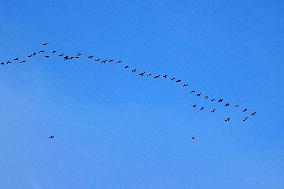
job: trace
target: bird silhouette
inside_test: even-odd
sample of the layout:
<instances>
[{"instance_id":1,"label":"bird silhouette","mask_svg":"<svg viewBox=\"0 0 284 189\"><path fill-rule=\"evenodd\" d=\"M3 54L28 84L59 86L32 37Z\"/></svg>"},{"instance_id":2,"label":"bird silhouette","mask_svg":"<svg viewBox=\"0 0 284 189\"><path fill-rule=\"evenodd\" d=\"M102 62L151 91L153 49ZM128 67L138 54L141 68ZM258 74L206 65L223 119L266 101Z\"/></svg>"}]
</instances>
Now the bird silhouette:
<instances>
[{"instance_id":1,"label":"bird silhouette","mask_svg":"<svg viewBox=\"0 0 284 189\"><path fill-rule=\"evenodd\" d=\"M223 102L223 99L219 99L218 102L221 103Z\"/></svg>"},{"instance_id":2,"label":"bird silhouette","mask_svg":"<svg viewBox=\"0 0 284 189\"><path fill-rule=\"evenodd\" d=\"M113 62L112 58L111 60L110 58L109 62Z\"/></svg>"},{"instance_id":3,"label":"bird silhouette","mask_svg":"<svg viewBox=\"0 0 284 189\"><path fill-rule=\"evenodd\" d=\"M160 75L158 75L154 77L155 79L160 77Z\"/></svg>"},{"instance_id":4,"label":"bird silhouette","mask_svg":"<svg viewBox=\"0 0 284 189\"><path fill-rule=\"evenodd\" d=\"M19 63L25 63L27 61L24 60Z\"/></svg>"},{"instance_id":5,"label":"bird silhouette","mask_svg":"<svg viewBox=\"0 0 284 189\"><path fill-rule=\"evenodd\" d=\"M145 72L143 72L138 75L143 76L144 76Z\"/></svg>"},{"instance_id":6,"label":"bird silhouette","mask_svg":"<svg viewBox=\"0 0 284 189\"><path fill-rule=\"evenodd\" d=\"M242 112L246 112L247 111L246 107Z\"/></svg>"},{"instance_id":7,"label":"bird silhouette","mask_svg":"<svg viewBox=\"0 0 284 189\"><path fill-rule=\"evenodd\" d=\"M193 140L195 140L195 137L190 138Z\"/></svg>"},{"instance_id":8,"label":"bird silhouette","mask_svg":"<svg viewBox=\"0 0 284 189\"><path fill-rule=\"evenodd\" d=\"M11 64L12 62L11 61L7 61L7 64Z\"/></svg>"},{"instance_id":9,"label":"bird silhouette","mask_svg":"<svg viewBox=\"0 0 284 189\"><path fill-rule=\"evenodd\" d=\"M246 117L242 120L245 122L248 118L249 117Z\"/></svg>"},{"instance_id":10,"label":"bird silhouette","mask_svg":"<svg viewBox=\"0 0 284 189\"><path fill-rule=\"evenodd\" d=\"M100 61L102 59L97 59L94 61Z\"/></svg>"},{"instance_id":11,"label":"bird silhouette","mask_svg":"<svg viewBox=\"0 0 284 189\"><path fill-rule=\"evenodd\" d=\"M39 53L43 53L44 51L45 50L40 50Z\"/></svg>"},{"instance_id":12,"label":"bird silhouette","mask_svg":"<svg viewBox=\"0 0 284 189\"><path fill-rule=\"evenodd\" d=\"M175 80L176 78L173 77L171 80Z\"/></svg>"},{"instance_id":13,"label":"bird silhouette","mask_svg":"<svg viewBox=\"0 0 284 189\"><path fill-rule=\"evenodd\" d=\"M52 139L56 136L52 135L48 137L50 138L51 139Z\"/></svg>"},{"instance_id":14,"label":"bird silhouette","mask_svg":"<svg viewBox=\"0 0 284 189\"><path fill-rule=\"evenodd\" d=\"M57 56L61 56L60 57L64 55L63 53Z\"/></svg>"},{"instance_id":15,"label":"bird silhouette","mask_svg":"<svg viewBox=\"0 0 284 189\"><path fill-rule=\"evenodd\" d=\"M30 55L28 57L30 58L34 55Z\"/></svg>"},{"instance_id":16,"label":"bird silhouette","mask_svg":"<svg viewBox=\"0 0 284 189\"><path fill-rule=\"evenodd\" d=\"M206 96L203 98L208 99L209 96Z\"/></svg>"},{"instance_id":17,"label":"bird silhouette","mask_svg":"<svg viewBox=\"0 0 284 189\"><path fill-rule=\"evenodd\" d=\"M4 66L6 64L3 62L0 64Z\"/></svg>"},{"instance_id":18,"label":"bird silhouette","mask_svg":"<svg viewBox=\"0 0 284 189\"><path fill-rule=\"evenodd\" d=\"M225 121L227 122L228 120L229 122L231 118L227 118Z\"/></svg>"},{"instance_id":19,"label":"bird silhouette","mask_svg":"<svg viewBox=\"0 0 284 189\"><path fill-rule=\"evenodd\" d=\"M33 54L33 56L37 54L35 51Z\"/></svg>"},{"instance_id":20,"label":"bird silhouette","mask_svg":"<svg viewBox=\"0 0 284 189\"><path fill-rule=\"evenodd\" d=\"M52 53L56 53L58 51L53 50L55 51L52 51Z\"/></svg>"},{"instance_id":21,"label":"bird silhouette","mask_svg":"<svg viewBox=\"0 0 284 189\"><path fill-rule=\"evenodd\" d=\"M201 96L202 93L198 93L197 96Z\"/></svg>"},{"instance_id":22,"label":"bird silhouette","mask_svg":"<svg viewBox=\"0 0 284 189\"><path fill-rule=\"evenodd\" d=\"M15 60L19 60L19 58L15 58L14 60L17 61Z\"/></svg>"},{"instance_id":23,"label":"bird silhouette","mask_svg":"<svg viewBox=\"0 0 284 189\"><path fill-rule=\"evenodd\" d=\"M235 105L234 107L239 107L239 105Z\"/></svg>"},{"instance_id":24,"label":"bird silhouette","mask_svg":"<svg viewBox=\"0 0 284 189\"><path fill-rule=\"evenodd\" d=\"M168 75L166 73L164 76L163 74L163 78L167 78Z\"/></svg>"},{"instance_id":25,"label":"bird silhouette","mask_svg":"<svg viewBox=\"0 0 284 189\"><path fill-rule=\"evenodd\" d=\"M46 43L41 44L45 46L48 44Z\"/></svg>"},{"instance_id":26,"label":"bird silhouette","mask_svg":"<svg viewBox=\"0 0 284 189\"><path fill-rule=\"evenodd\" d=\"M81 57L79 56L74 57L77 59L78 59Z\"/></svg>"},{"instance_id":27,"label":"bird silhouette","mask_svg":"<svg viewBox=\"0 0 284 189\"><path fill-rule=\"evenodd\" d=\"M180 80L175 81L178 83L182 81Z\"/></svg>"},{"instance_id":28,"label":"bird silhouette","mask_svg":"<svg viewBox=\"0 0 284 189\"><path fill-rule=\"evenodd\" d=\"M45 58L49 58L51 56L46 55Z\"/></svg>"},{"instance_id":29,"label":"bird silhouette","mask_svg":"<svg viewBox=\"0 0 284 189\"><path fill-rule=\"evenodd\" d=\"M130 66L126 66L123 68L128 68Z\"/></svg>"},{"instance_id":30,"label":"bird silhouette","mask_svg":"<svg viewBox=\"0 0 284 189\"><path fill-rule=\"evenodd\" d=\"M132 70L132 72L136 72L136 68Z\"/></svg>"},{"instance_id":31,"label":"bird silhouette","mask_svg":"<svg viewBox=\"0 0 284 189\"><path fill-rule=\"evenodd\" d=\"M229 103L226 103L225 106L229 106Z\"/></svg>"},{"instance_id":32,"label":"bird silhouette","mask_svg":"<svg viewBox=\"0 0 284 189\"><path fill-rule=\"evenodd\" d=\"M211 102L215 101L214 97L212 100L211 98Z\"/></svg>"},{"instance_id":33,"label":"bird silhouette","mask_svg":"<svg viewBox=\"0 0 284 189\"><path fill-rule=\"evenodd\" d=\"M192 106L193 109L196 108L197 105L196 104Z\"/></svg>"},{"instance_id":34,"label":"bird silhouette","mask_svg":"<svg viewBox=\"0 0 284 189\"><path fill-rule=\"evenodd\" d=\"M107 60L103 60L103 61L100 62L102 63L106 63Z\"/></svg>"},{"instance_id":35,"label":"bird silhouette","mask_svg":"<svg viewBox=\"0 0 284 189\"><path fill-rule=\"evenodd\" d=\"M89 59L93 58L93 56L88 56Z\"/></svg>"},{"instance_id":36,"label":"bird silhouette","mask_svg":"<svg viewBox=\"0 0 284 189\"><path fill-rule=\"evenodd\" d=\"M215 112L216 109L215 108L211 110L211 112Z\"/></svg>"},{"instance_id":37,"label":"bird silhouette","mask_svg":"<svg viewBox=\"0 0 284 189\"><path fill-rule=\"evenodd\" d=\"M204 110L204 107L201 107L200 109L201 111Z\"/></svg>"},{"instance_id":38,"label":"bird silhouette","mask_svg":"<svg viewBox=\"0 0 284 189\"><path fill-rule=\"evenodd\" d=\"M183 87L187 87L189 85L187 84L183 84Z\"/></svg>"},{"instance_id":39,"label":"bird silhouette","mask_svg":"<svg viewBox=\"0 0 284 189\"><path fill-rule=\"evenodd\" d=\"M189 93L195 93L197 91L194 90Z\"/></svg>"},{"instance_id":40,"label":"bird silhouette","mask_svg":"<svg viewBox=\"0 0 284 189\"><path fill-rule=\"evenodd\" d=\"M69 58L69 56L64 56L64 60L68 60Z\"/></svg>"},{"instance_id":41,"label":"bird silhouette","mask_svg":"<svg viewBox=\"0 0 284 189\"><path fill-rule=\"evenodd\" d=\"M77 56L81 56L82 54L81 53L77 53Z\"/></svg>"},{"instance_id":42,"label":"bird silhouette","mask_svg":"<svg viewBox=\"0 0 284 189\"><path fill-rule=\"evenodd\" d=\"M254 112L250 115L253 116L257 115L256 114L256 112Z\"/></svg>"},{"instance_id":43,"label":"bird silhouette","mask_svg":"<svg viewBox=\"0 0 284 189\"><path fill-rule=\"evenodd\" d=\"M115 63L117 63L117 64L122 62L123 61L119 61Z\"/></svg>"}]
</instances>

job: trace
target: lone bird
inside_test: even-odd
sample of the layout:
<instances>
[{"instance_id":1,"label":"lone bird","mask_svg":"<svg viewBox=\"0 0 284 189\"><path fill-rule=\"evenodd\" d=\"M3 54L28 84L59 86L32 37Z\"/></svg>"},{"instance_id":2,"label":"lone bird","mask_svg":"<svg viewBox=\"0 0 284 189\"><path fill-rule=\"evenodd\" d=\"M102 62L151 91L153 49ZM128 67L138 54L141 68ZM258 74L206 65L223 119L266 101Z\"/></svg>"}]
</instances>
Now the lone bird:
<instances>
[{"instance_id":1,"label":"lone bird","mask_svg":"<svg viewBox=\"0 0 284 189\"><path fill-rule=\"evenodd\" d=\"M130 66L126 66L123 68L128 68Z\"/></svg>"},{"instance_id":2,"label":"lone bird","mask_svg":"<svg viewBox=\"0 0 284 189\"><path fill-rule=\"evenodd\" d=\"M180 80L175 81L178 83L182 81Z\"/></svg>"},{"instance_id":3,"label":"lone bird","mask_svg":"<svg viewBox=\"0 0 284 189\"><path fill-rule=\"evenodd\" d=\"M183 87L187 87L189 85L187 84L183 84Z\"/></svg>"},{"instance_id":4,"label":"lone bird","mask_svg":"<svg viewBox=\"0 0 284 189\"><path fill-rule=\"evenodd\" d=\"M195 93L197 91L194 90L189 93Z\"/></svg>"},{"instance_id":5,"label":"lone bird","mask_svg":"<svg viewBox=\"0 0 284 189\"><path fill-rule=\"evenodd\" d=\"M225 106L229 106L229 103L226 103Z\"/></svg>"},{"instance_id":6,"label":"lone bird","mask_svg":"<svg viewBox=\"0 0 284 189\"><path fill-rule=\"evenodd\" d=\"M253 116L257 115L256 114L256 112L254 112L250 115Z\"/></svg>"},{"instance_id":7,"label":"lone bird","mask_svg":"<svg viewBox=\"0 0 284 189\"><path fill-rule=\"evenodd\" d=\"M136 72L136 68L132 70L132 72Z\"/></svg>"},{"instance_id":8,"label":"lone bird","mask_svg":"<svg viewBox=\"0 0 284 189\"><path fill-rule=\"evenodd\" d=\"M201 96L202 93L198 93L197 96Z\"/></svg>"},{"instance_id":9,"label":"lone bird","mask_svg":"<svg viewBox=\"0 0 284 189\"><path fill-rule=\"evenodd\" d=\"M45 46L48 44L46 43L41 44Z\"/></svg>"},{"instance_id":10,"label":"lone bird","mask_svg":"<svg viewBox=\"0 0 284 189\"><path fill-rule=\"evenodd\" d=\"M68 60L69 58L69 56L64 56L64 60Z\"/></svg>"},{"instance_id":11,"label":"lone bird","mask_svg":"<svg viewBox=\"0 0 284 189\"><path fill-rule=\"evenodd\" d=\"M155 79L160 77L160 75L159 75L158 75L153 78Z\"/></svg>"},{"instance_id":12,"label":"lone bird","mask_svg":"<svg viewBox=\"0 0 284 189\"><path fill-rule=\"evenodd\" d=\"M3 62L0 64L4 66L4 62Z\"/></svg>"},{"instance_id":13,"label":"lone bird","mask_svg":"<svg viewBox=\"0 0 284 189\"><path fill-rule=\"evenodd\" d=\"M88 56L89 59L93 58L93 56Z\"/></svg>"},{"instance_id":14,"label":"lone bird","mask_svg":"<svg viewBox=\"0 0 284 189\"><path fill-rule=\"evenodd\" d=\"M226 122L230 121L231 118L228 118L225 120Z\"/></svg>"},{"instance_id":15,"label":"lone bird","mask_svg":"<svg viewBox=\"0 0 284 189\"><path fill-rule=\"evenodd\" d=\"M193 109L196 108L197 105L196 104L192 106Z\"/></svg>"},{"instance_id":16,"label":"lone bird","mask_svg":"<svg viewBox=\"0 0 284 189\"><path fill-rule=\"evenodd\" d=\"M242 112L246 112L247 111L246 107Z\"/></svg>"},{"instance_id":17,"label":"lone bird","mask_svg":"<svg viewBox=\"0 0 284 189\"><path fill-rule=\"evenodd\" d=\"M249 118L247 117L243 119L244 122Z\"/></svg>"},{"instance_id":18,"label":"lone bird","mask_svg":"<svg viewBox=\"0 0 284 189\"><path fill-rule=\"evenodd\" d=\"M204 110L204 107L202 107L201 106L200 111Z\"/></svg>"},{"instance_id":19,"label":"lone bird","mask_svg":"<svg viewBox=\"0 0 284 189\"><path fill-rule=\"evenodd\" d=\"M216 109L215 108L211 110L211 112L215 112Z\"/></svg>"},{"instance_id":20,"label":"lone bird","mask_svg":"<svg viewBox=\"0 0 284 189\"><path fill-rule=\"evenodd\" d=\"M52 139L56 136L52 135L48 137L50 138L51 139Z\"/></svg>"},{"instance_id":21,"label":"lone bird","mask_svg":"<svg viewBox=\"0 0 284 189\"><path fill-rule=\"evenodd\" d=\"M223 102L223 99L219 99L218 102L221 103Z\"/></svg>"},{"instance_id":22,"label":"lone bird","mask_svg":"<svg viewBox=\"0 0 284 189\"><path fill-rule=\"evenodd\" d=\"M163 74L163 78L167 78L168 75L166 73L164 76Z\"/></svg>"},{"instance_id":23,"label":"lone bird","mask_svg":"<svg viewBox=\"0 0 284 189\"><path fill-rule=\"evenodd\" d=\"M122 62L123 61L119 61L115 63L117 63L117 64Z\"/></svg>"},{"instance_id":24,"label":"lone bird","mask_svg":"<svg viewBox=\"0 0 284 189\"><path fill-rule=\"evenodd\" d=\"M53 50L55 51L52 51L52 53L56 53L58 51Z\"/></svg>"},{"instance_id":25,"label":"lone bird","mask_svg":"<svg viewBox=\"0 0 284 189\"><path fill-rule=\"evenodd\" d=\"M143 72L138 75L143 76L144 76L145 72Z\"/></svg>"},{"instance_id":26,"label":"lone bird","mask_svg":"<svg viewBox=\"0 0 284 189\"><path fill-rule=\"evenodd\" d=\"M15 58L14 60L19 60L19 58Z\"/></svg>"}]
</instances>

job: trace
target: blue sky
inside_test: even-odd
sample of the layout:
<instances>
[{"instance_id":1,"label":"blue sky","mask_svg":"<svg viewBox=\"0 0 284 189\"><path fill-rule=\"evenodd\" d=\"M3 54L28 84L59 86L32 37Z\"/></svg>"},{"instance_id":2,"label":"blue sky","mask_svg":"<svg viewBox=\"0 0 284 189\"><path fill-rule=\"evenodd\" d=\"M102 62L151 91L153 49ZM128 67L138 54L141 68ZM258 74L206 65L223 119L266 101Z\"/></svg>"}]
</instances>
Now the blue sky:
<instances>
[{"instance_id":1,"label":"blue sky","mask_svg":"<svg viewBox=\"0 0 284 189\"><path fill-rule=\"evenodd\" d=\"M0 61L7 61L16 57L24 57L33 51L42 49L41 42L48 42L48 50L56 50L71 54L79 51L84 55L121 60L126 64L139 70L154 73L168 73L190 83L191 87L213 97L222 97L228 101L248 108L250 112L257 111L257 116L245 123L241 121L244 116L239 109L227 108L215 103L209 103L193 95L173 82L139 77L117 65L92 64L86 57L69 63L53 56L48 60L37 56L26 64L12 64L0 67L0 124L1 128L0 137L0 188L27 189L71 189L82 188L165 189L169 188L220 189L224 188L239 189L243 188L258 189L284 189L284 117L283 101L284 95L283 84L284 64L284 2L279 0L247 1L193 1L189 0L167 1L154 0L136 1L93 1L89 0L73 1L34 1L0 0L1 37L0 48ZM208 109L215 107L219 110L213 114L206 111L202 112L191 108L195 103ZM232 117L230 123L223 122L225 117ZM55 135L54 141L47 138L51 135ZM195 143L191 139L192 135L196 138Z\"/></svg>"}]
</instances>

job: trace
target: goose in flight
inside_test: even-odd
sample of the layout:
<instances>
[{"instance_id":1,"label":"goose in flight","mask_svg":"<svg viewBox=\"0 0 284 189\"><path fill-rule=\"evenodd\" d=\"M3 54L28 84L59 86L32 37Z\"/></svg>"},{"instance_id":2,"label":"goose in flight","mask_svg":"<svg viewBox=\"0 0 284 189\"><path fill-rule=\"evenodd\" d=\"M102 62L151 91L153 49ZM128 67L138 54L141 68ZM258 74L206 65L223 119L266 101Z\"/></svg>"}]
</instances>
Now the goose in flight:
<instances>
[{"instance_id":1,"label":"goose in flight","mask_svg":"<svg viewBox=\"0 0 284 189\"><path fill-rule=\"evenodd\" d=\"M123 61L119 61L115 63L117 63L117 64L122 62Z\"/></svg>"},{"instance_id":2,"label":"goose in flight","mask_svg":"<svg viewBox=\"0 0 284 189\"><path fill-rule=\"evenodd\" d=\"M130 66L126 66L123 68L128 68Z\"/></svg>"},{"instance_id":3,"label":"goose in flight","mask_svg":"<svg viewBox=\"0 0 284 189\"><path fill-rule=\"evenodd\" d=\"M256 114L256 112L254 112L250 115L253 116L257 115Z\"/></svg>"},{"instance_id":4,"label":"goose in flight","mask_svg":"<svg viewBox=\"0 0 284 189\"><path fill-rule=\"evenodd\" d=\"M243 119L244 122L249 118L247 117Z\"/></svg>"},{"instance_id":5,"label":"goose in flight","mask_svg":"<svg viewBox=\"0 0 284 189\"><path fill-rule=\"evenodd\" d=\"M211 98L211 102L215 101L214 97L212 100Z\"/></svg>"},{"instance_id":6,"label":"goose in flight","mask_svg":"<svg viewBox=\"0 0 284 189\"><path fill-rule=\"evenodd\" d=\"M48 44L46 43L41 44L44 46L45 46Z\"/></svg>"},{"instance_id":7,"label":"goose in flight","mask_svg":"<svg viewBox=\"0 0 284 189\"><path fill-rule=\"evenodd\" d=\"M183 87L187 87L189 85L187 84L183 84Z\"/></svg>"},{"instance_id":8,"label":"goose in flight","mask_svg":"<svg viewBox=\"0 0 284 189\"><path fill-rule=\"evenodd\" d=\"M109 62L113 62L112 58L111 60L110 58Z\"/></svg>"},{"instance_id":9,"label":"goose in flight","mask_svg":"<svg viewBox=\"0 0 284 189\"><path fill-rule=\"evenodd\" d=\"M69 56L64 56L64 60L68 60L69 58Z\"/></svg>"},{"instance_id":10,"label":"goose in flight","mask_svg":"<svg viewBox=\"0 0 284 189\"><path fill-rule=\"evenodd\" d=\"M211 112L215 112L216 109L215 108L211 110Z\"/></svg>"},{"instance_id":11,"label":"goose in flight","mask_svg":"<svg viewBox=\"0 0 284 189\"><path fill-rule=\"evenodd\" d=\"M227 118L225 121L227 122L228 120L229 122L231 118Z\"/></svg>"},{"instance_id":12,"label":"goose in flight","mask_svg":"<svg viewBox=\"0 0 284 189\"><path fill-rule=\"evenodd\" d=\"M100 61L102 59L97 59L94 61Z\"/></svg>"},{"instance_id":13,"label":"goose in flight","mask_svg":"<svg viewBox=\"0 0 284 189\"><path fill-rule=\"evenodd\" d=\"M49 58L51 56L46 55L45 58Z\"/></svg>"},{"instance_id":14,"label":"goose in flight","mask_svg":"<svg viewBox=\"0 0 284 189\"><path fill-rule=\"evenodd\" d=\"M19 60L19 58L15 58L14 60L17 61L15 60Z\"/></svg>"},{"instance_id":15,"label":"goose in flight","mask_svg":"<svg viewBox=\"0 0 284 189\"><path fill-rule=\"evenodd\" d=\"M242 112L246 112L247 111L246 107Z\"/></svg>"},{"instance_id":16,"label":"goose in flight","mask_svg":"<svg viewBox=\"0 0 284 189\"><path fill-rule=\"evenodd\" d=\"M44 51L45 50L40 50L39 53L43 53Z\"/></svg>"},{"instance_id":17,"label":"goose in flight","mask_svg":"<svg viewBox=\"0 0 284 189\"><path fill-rule=\"evenodd\" d=\"M143 76L144 76L145 72L143 72L138 75Z\"/></svg>"},{"instance_id":18,"label":"goose in flight","mask_svg":"<svg viewBox=\"0 0 284 189\"><path fill-rule=\"evenodd\" d=\"M93 56L88 56L89 59L93 58Z\"/></svg>"},{"instance_id":19,"label":"goose in flight","mask_svg":"<svg viewBox=\"0 0 284 189\"><path fill-rule=\"evenodd\" d=\"M221 103L223 102L223 99L219 99L218 102Z\"/></svg>"},{"instance_id":20,"label":"goose in flight","mask_svg":"<svg viewBox=\"0 0 284 189\"><path fill-rule=\"evenodd\" d=\"M203 97L207 100L209 96L208 96Z\"/></svg>"},{"instance_id":21,"label":"goose in flight","mask_svg":"<svg viewBox=\"0 0 284 189\"><path fill-rule=\"evenodd\" d=\"M195 93L197 91L194 90L189 93Z\"/></svg>"},{"instance_id":22,"label":"goose in flight","mask_svg":"<svg viewBox=\"0 0 284 189\"><path fill-rule=\"evenodd\" d=\"M201 107L200 109L201 111L204 110L204 107Z\"/></svg>"},{"instance_id":23,"label":"goose in flight","mask_svg":"<svg viewBox=\"0 0 284 189\"><path fill-rule=\"evenodd\" d=\"M173 77L171 80L175 80L176 78Z\"/></svg>"},{"instance_id":24,"label":"goose in flight","mask_svg":"<svg viewBox=\"0 0 284 189\"><path fill-rule=\"evenodd\" d=\"M193 109L196 108L197 105L196 104L192 106Z\"/></svg>"},{"instance_id":25,"label":"goose in flight","mask_svg":"<svg viewBox=\"0 0 284 189\"><path fill-rule=\"evenodd\" d=\"M55 51L52 51L52 53L56 53L58 51L53 50Z\"/></svg>"},{"instance_id":26,"label":"goose in flight","mask_svg":"<svg viewBox=\"0 0 284 189\"><path fill-rule=\"evenodd\" d=\"M24 60L19 63L25 63L27 61Z\"/></svg>"},{"instance_id":27,"label":"goose in flight","mask_svg":"<svg viewBox=\"0 0 284 189\"><path fill-rule=\"evenodd\" d=\"M229 106L229 103L226 103L225 106Z\"/></svg>"},{"instance_id":28,"label":"goose in flight","mask_svg":"<svg viewBox=\"0 0 284 189\"><path fill-rule=\"evenodd\" d=\"M60 57L64 55L63 53L57 56L61 56Z\"/></svg>"},{"instance_id":29,"label":"goose in flight","mask_svg":"<svg viewBox=\"0 0 284 189\"><path fill-rule=\"evenodd\" d=\"M201 96L202 93L198 93L197 96Z\"/></svg>"},{"instance_id":30,"label":"goose in flight","mask_svg":"<svg viewBox=\"0 0 284 189\"><path fill-rule=\"evenodd\" d=\"M136 68L132 70L132 72L136 72Z\"/></svg>"},{"instance_id":31,"label":"goose in flight","mask_svg":"<svg viewBox=\"0 0 284 189\"><path fill-rule=\"evenodd\" d=\"M30 55L28 57L30 58L34 55Z\"/></svg>"},{"instance_id":32,"label":"goose in flight","mask_svg":"<svg viewBox=\"0 0 284 189\"><path fill-rule=\"evenodd\" d=\"M5 63L3 62L0 64L4 66Z\"/></svg>"},{"instance_id":33,"label":"goose in flight","mask_svg":"<svg viewBox=\"0 0 284 189\"><path fill-rule=\"evenodd\" d=\"M7 64L11 64L12 62L11 61L7 61Z\"/></svg>"},{"instance_id":34,"label":"goose in flight","mask_svg":"<svg viewBox=\"0 0 284 189\"><path fill-rule=\"evenodd\" d=\"M164 76L163 74L163 78L167 78L168 75L166 73Z\"/></svg>"},{"instance_id":35,"label":"goose in flight","mask_svg":"<svg viewBox=\"0 0 284 189\"><path fill-rule=\"evenodd\" d=\"M234 107L239 107L239 105L235 105Z\"/></svg>"},{"instance_id":36,"label":"goose in flight","mask_svg":"<svg viewBox=\"0 0 284 189\"><path fill-rule=\"evenodd\" d=\"M153 78L155 79L160 77L160 75L159 75L158 75Z\"/></svg>"},{"instance_id":37,"label":"goose in flight","mask_svg":"<svg viewBox=\"0 0 284 189\"><path fill-rule=\"evenodd\" d=\"M48 137L50 138L51 139L52 139L56 136L52 135Z\"/></svg>"},{"instance_id":38,"label":"goose in flight","mask_svg":"<svg viewBox=\"0 0 284 189\"><path fill-rule=\"evenodd\" d=\"M178 83L182 81L180 80L175 81Z\"/></svg>"}]
</instances>

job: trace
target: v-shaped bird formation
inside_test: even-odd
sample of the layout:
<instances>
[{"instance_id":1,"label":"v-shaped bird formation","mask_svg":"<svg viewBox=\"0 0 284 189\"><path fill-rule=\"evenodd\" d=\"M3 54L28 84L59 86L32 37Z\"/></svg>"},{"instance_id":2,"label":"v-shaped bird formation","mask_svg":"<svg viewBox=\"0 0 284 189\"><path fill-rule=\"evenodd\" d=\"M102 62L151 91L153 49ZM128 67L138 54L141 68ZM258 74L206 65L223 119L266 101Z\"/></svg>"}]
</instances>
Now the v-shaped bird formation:
<instances>
[{"instance_id":1,"label":"v-shaped bird formation","mask_svg":"<svg viewBox=\"0 0 284 189\"><path fill-rule=\"evenodd\" d=\"M83 55L83 53L79 52L74 55L68 55L58 51L59 50L47 50L46 48L33 52L22 58L17 57L7 61L1 62L1 66L4 67L8 65L13 63L17 63L24 64L29 62L32 58L36 56L40 56L45 59L51 58L52 56L57 57L65 61L72 61L84 57L92 62L103 64L112 64L121 65L121 68L131 73L135 74L139 77L144 77L151 78L154 80L161 79L176 83L180 87L185 88L187 93L203 99L209 103L215 103L215 105L220 104L219 106L229 107L239 109L241 114L244 114L242 121L245 122L250 118L256 117L256 112L248 113L248 109L246 107L242 107L238 104L234 104L229 102L225 102L224 98L220 98L212 97L194 89L189 85L189 83L167 73L161 73L157 74L151 73L144 71L140 71L136 68L127 64L125 64L122 60L106 59L99 58L92 55ZM192 107L193 110L206 111L213 113L217 111L216 107L210 109L203 106L198 106L197 104L193 104ZM226 122L230 122L232 118L227 116L224 120ZM42 47L47 47L47 43L42 43Z\"/></svg>"}]
</instances>

